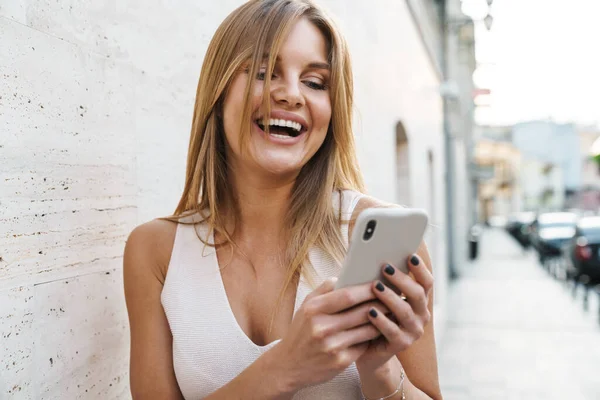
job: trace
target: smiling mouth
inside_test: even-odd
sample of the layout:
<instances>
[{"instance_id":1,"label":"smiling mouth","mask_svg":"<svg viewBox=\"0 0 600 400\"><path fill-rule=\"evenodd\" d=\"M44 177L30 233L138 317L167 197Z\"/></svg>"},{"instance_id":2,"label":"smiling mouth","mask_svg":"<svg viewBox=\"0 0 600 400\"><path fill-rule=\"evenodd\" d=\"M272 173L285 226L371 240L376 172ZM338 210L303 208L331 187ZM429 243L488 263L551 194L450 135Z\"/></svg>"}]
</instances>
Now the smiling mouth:
<instances>
[{"instance_id":1,"label":"smiling mouth","mask_svg":"<svg viewBox=\"0 0 600 400\"><path fill-rule=\"evenodd\" d=\"M306 128L300 124L296 122L283 120L274 119L270 119L268 124L269 128L269 135L279 136L290 137L294 138L305 132ZM266 127L265 122L267 122L260 119L255 121L261 130L265 131Z\"/></svg>"}]
</instances>

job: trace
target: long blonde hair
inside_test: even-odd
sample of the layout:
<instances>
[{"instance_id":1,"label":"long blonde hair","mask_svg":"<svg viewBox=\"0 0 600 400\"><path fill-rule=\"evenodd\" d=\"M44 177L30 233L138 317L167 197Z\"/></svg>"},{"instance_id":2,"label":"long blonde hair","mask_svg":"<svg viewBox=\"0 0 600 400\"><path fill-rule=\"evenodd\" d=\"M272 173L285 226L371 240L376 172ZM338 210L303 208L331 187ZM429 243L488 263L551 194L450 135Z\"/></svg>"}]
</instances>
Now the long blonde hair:
<instances>
[{"instance_id":1,"label":"long blonde hair","mask_svg":"<svg viewBox=\"0 0 600 400\"><path fill-rule=\"evenodd\" d=\"M233 233L226 230L225 210L233 211L226 219L238 216L238 208L229 184L223 123L221 119L223 102L233 78L247 64L249 77L255 76L268 54L268 62L264 85L263 106L269 116L270 78L274 69L276 56L289 30L300 17L306 18L319 28L328 43L328 61L331 65L330 92L332 115L327 135L321 147L301 170L292 189L290 205L286 223L290 240L284 259L288 269L280 300L289 285L303 273L307 264L309 249L314 246L322 248L339 263L342 259L346 250L340 233L341 215L334 212L332 195L335 190L350 189L364 192L363 182L356 157L352 127L353 85L350 60L346 43L329 17L310 0L251 0L233 11L220 25L210 43L203 64L197 90L188 154L184 191L173 216L168 218L177 221L182 216L199 213L211 232L217 233L225 239L223 243L205 243L209 245L235 244L232 239ZM255 79L249 79L245 91L245 108L241 117L241 144L247 144L252 122L251 96Z\"/></svg>"}]
</instances>

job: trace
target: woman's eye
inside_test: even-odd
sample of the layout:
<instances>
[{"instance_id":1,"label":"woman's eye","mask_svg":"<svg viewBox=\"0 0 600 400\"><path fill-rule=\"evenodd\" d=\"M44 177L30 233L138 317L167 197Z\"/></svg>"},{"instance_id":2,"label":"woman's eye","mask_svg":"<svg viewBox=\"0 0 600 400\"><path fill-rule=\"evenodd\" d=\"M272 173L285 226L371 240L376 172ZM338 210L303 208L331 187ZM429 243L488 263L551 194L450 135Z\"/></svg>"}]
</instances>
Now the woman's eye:
<instances>
[{"instance_id":1,"label":"woman's eye","mask_svg":"<svg viewBox=\"0 0 600 400\"><path fill-rule=\"evenodd\" d=\"M307 81L303 82L310 88L316 90L326 90L328 86L319 82L307 80Z\"/></svg>"}]
</instances>

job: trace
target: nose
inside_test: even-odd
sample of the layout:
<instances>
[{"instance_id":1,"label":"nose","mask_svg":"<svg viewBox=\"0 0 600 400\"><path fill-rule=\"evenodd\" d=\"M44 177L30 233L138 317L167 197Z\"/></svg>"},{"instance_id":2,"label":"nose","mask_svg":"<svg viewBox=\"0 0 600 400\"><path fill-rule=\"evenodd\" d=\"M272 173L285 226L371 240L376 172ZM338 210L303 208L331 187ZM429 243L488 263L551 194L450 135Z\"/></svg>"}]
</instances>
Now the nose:
<instances>
[{"instance_id":1,"label":"nose","mask_svg":"<svg viewBox=\"0 0 600 400\"><path fill-rule=\"evenodd\" d=\"M290 108L297 108L302 107L305 103L301 90L298 83L287 81L281 81L276 83L272 81L272 96L274 100L277 104L284 105Z\"/></svg>"}]
</instances>

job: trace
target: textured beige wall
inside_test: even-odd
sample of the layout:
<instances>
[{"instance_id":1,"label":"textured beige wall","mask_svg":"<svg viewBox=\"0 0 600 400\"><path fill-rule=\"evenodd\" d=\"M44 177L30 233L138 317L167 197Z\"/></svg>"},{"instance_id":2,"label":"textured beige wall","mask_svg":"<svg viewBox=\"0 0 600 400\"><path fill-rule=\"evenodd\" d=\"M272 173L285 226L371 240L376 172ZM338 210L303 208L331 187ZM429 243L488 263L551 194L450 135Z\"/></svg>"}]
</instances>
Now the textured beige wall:
<instances>
[{"instance_id":1,"label":"textured beige wall","mask_svg":"<svg viewBox=\"0 0 600 400\"><path fill-rule=\"evenodd\" d=\"M121 259L126 234L137 224L172 211L182 188L188 135L197 80L204 52L217 25L242 0L201 1L189 0L136 1L48 0L0 0L0 235L0 399L128 399L128 330L122 290ZM427 207L427 150L434 151L436 193L442 194L441 102L437 93L438 82L403 1L385 0L373 7L371 2L331 0L323 2L339 20L353 50L357 99L357 137L360 159L371 194L387 200L395 199L395 124L402 119L410 142L411 197L414 205ZM438 286L444 288L443 256L438 258ZM435 215L443 217L443 198L434 201ZM438 240L435 254L443 254L443 241Z\"/></svg>"}]
</instances>

